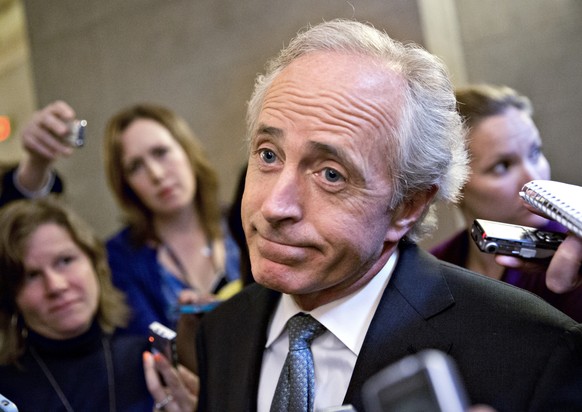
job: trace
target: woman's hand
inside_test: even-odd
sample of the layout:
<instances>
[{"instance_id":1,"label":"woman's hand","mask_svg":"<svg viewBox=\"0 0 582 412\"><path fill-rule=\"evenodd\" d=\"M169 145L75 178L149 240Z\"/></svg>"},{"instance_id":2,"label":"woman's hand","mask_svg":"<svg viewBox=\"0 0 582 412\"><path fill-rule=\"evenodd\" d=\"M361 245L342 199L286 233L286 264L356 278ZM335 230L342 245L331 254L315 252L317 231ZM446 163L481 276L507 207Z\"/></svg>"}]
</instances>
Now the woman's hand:
<instances>
[{"instance_id":1,"label":"woman's hand","mask_svg":"<svg viewBox=\"0 0 582 412\"><path fill-rule=\"evenodd\" d=\"M571 291L582 285L582 275L581 271L582 257L582 239L581 239L570 233L565 240L560 245L552 258L546 273L546 282L549 289L557 293L563 293Z\"/></svg>"},{"instance_id":2,"label":"woman's hand","mask_svg":"<svg viewBox=\"0 0 582 412\"><path fill-rule=\"evenodd\" d=\"M73 149L63 140L70 132L69 123L75 119L75 111L66 103L62 101L55 101L42 109L34 113L31 120L25 126L22 133L22 141L23 147L32 158L41 159L48 162L53 161L62 156L68 156L73 153Z\"/></svg>"},{"instance_id":3,"label":"woman's hand","mask_svg":"<svg viewBox=\"0 0 582 412\"><path fill-rule=\"evenodd\" d=\"M549 262L524 259L509 256L497 255L495 259L498 264L506 267L515 268L527 271L530 270L546 270L546 284L549 289L556 293L564 293L572 291L578 287L582 286L582 239L569 232L565 240L561 243ZM522 201L523 205L531 212L547 218L547 216L524 201Z\"/></svg>"},{"instance_id":4,"label":"woman's hand","mask_svg":"<svg viewBox=\"0 0 582 412\"><path fill-rule=\"evenodd\" d=\"M506 267L517 268L524 271L537 270L546 270L546 284L549 289L556 293L564 293L572 291L582 285L582 274L581 270L582 260L582 239L572 234L568 234L565 240L561 243L549 262L547 261L522 259L510 256L497 255L495 259L498 264Z\"/></svg>"},{"instance_id":5,"label":"woman's hand","mask_svg":"<svg viewBox=\"0 0 582 412\"><path fill-rule=\"evenodd\" d=\"M203 304L213 302L217 300L217 296L212 294L206 293L198 292L191 289L183 289L180 293L178 300L181 305L196 304Z\"/></svg>"},{"instance_id":6,"label":"woman's hand","mask_svg":"<svg viewBox=\"0 0 582 412\"><path fill-rule=\"evenodd\" d=\"M144 371L147 387L155 402L154 411L183 412L191 412L196 410L198 405L199 383L198 377L182 365L174 368L162 354L153 354L147 351L143 353L143 361Z\"/></svg>"},{"instance_id":7,"label":"woman's hand","mask_svg":"<svg viewBox=\"0 0 582 412\"><path fill-rule=\"evenodd\" d=\"M62 140L69 134L69 124L75 117L75 112L68 104L62 101L56 101L35 113L30 121L25 125L21 137L23 147L26 154L20 162L16 173L19 184L25 189L31 192L39 191L49 182L51 166L53 162L62 157L69 157L73 152L73 148Z\"/></svg>"}]
</instances>

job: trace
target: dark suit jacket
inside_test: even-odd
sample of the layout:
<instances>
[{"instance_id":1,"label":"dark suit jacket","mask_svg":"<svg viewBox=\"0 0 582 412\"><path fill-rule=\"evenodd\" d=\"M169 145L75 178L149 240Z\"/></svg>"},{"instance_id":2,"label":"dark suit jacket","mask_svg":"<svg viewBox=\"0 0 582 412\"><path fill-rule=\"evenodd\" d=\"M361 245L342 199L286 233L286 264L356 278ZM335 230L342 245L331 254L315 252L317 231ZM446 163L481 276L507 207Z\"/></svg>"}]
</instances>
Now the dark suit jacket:
<instances>
[{"instance_id":1,"label":"dark suit jacket","mask_svg":"<svg viewBox=\"0 0 582 412\"><path fill-rule=\"evenodd\" d=\"M401 255L394 273L384 293L364 341L343 404L352 404L358 411L362 411L361 386L370 376L405 356L427 348L434 348L450 354L456 361L472 404L485 403L501 411L582 411L582 326L530 293L438 260L411 243L400 242ZM197 346L201 386L199 411L255 411L259 378L268 324L280 295L259 285L251 285L206 316L199 330Z\"/></svg>"}]
</instances>

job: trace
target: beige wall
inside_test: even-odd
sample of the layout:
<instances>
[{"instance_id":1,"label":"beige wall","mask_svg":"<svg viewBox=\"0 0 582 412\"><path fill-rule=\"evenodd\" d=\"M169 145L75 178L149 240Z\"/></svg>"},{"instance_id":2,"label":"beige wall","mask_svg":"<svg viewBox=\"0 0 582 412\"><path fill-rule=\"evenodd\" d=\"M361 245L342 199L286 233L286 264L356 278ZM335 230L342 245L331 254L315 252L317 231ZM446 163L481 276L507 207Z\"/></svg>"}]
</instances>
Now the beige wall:
<instances>
[{"instance_id":1,"label":"beige wall","mask_svg":"<svg viewBox=\"0 0 582 412\"><path fill-rule=\"evenodd\" d=\"M43 0L25 0L37 96L40 106L58 97L70 101L81 117L88 119L88 145L71 159L58 165L66 180L68 199L104 236L118 227L117 209L104 182L100 142L104 124L108 117L123 106L142 100L153 101L169 106L187 119L204 142L210 156L219 173L222 185L221 198L227 203L232 196L239 171L245 160L245 150L243 146L245 102L249 97L255 75L262 70L266 59L275 53L304 25L336 17L352 17L370 21L400 39L420 42L422 38L416 3L408 0L389 1L381 0L352 1L324 0L162 0L87 1Z\"/></svg>"},{"instance_id":2,"label":"beige wall","mask_svg":"<svg viewBox=\"0 0 582 412\"><path fill-rule=\"evenodd\" d=\"M14 136L18 136L23 125L28 120L36 105L29 55L28 40L26 30L24 7L19 0L0 0L0 115L9 116L12 124L12 134L9 139L0 143L0 164L7 164L17 161L21 154L20 141Z\"/></svg>"},{"instance_id":3,"label":"beige wall","mask_svg":"<svg viewBox=\"0 0 582 412\"><path fill-rule=\"evenodd\" d=\"M582 2L578 0L456 0L460 22L460 28L469 82L485 81L508 84L530 97L535 109L534 117L542 136L545 152L552 166L553 178L582 186L582 174L579 167L582 150L582 139L579 134L582 128Z\"/></svg>"},{"instance_id":4,"label":"beige wall","mask_svg":"<svg viewBox=\"0 0 582 412\"><path fill-rule=\"evenodd\" d=\"M421 42L449 63L455 83L485 81L509 84L530 96L536 108L536 120L543 135L547 155L553 166L555 179L582 185L579 169L581 117L578 113L582 93L582 23L582 2L575 0L420 0L408 0L286 0L136 0L112 1L25 0L34 75L34 91L40 106L60 97L70 102L89 123L88 144L73 157L57 166L67 181L68 199L105 237L119 226L117 210L104 181L100 141L104 123L111 114L123 106L141 100L153 101L167 105L187 118L204 142L221 178L221 196L226 204L231 198L238 173L245 159L242 137L244 133L244 109L256 73L262 71L265 60L277 51L303 25L335 17L352 17L370 21L399 39ZM0 73L0 109L29 114L35 104L35 94L26 90L28 80L25 62L24 69ZM432 243L458 228L449 211ZM17 158L13 143L0 143L0 157Z\"/></svg>"},{"instance_id":5,"label":"beige wall","mask_svg":"<svg viewBox=\"0 0 582 412\"><path fill-rule=\"evenodd\" d=\"M545 153L552 167L552 179L582 185L582 176L579 165L582 152L582 112L580 108L582 101L582 2L575 0L439 0L446 3L454 1L465 68L460 78L456 78L458 84L466 81L470 83L487 82L509 85L530 97L535 109L534 118L543 139ZM429 245L450 234L456 227L450 211L445 212L439 230L432 239L423 243Z\"/></svg>"}]
</instances>

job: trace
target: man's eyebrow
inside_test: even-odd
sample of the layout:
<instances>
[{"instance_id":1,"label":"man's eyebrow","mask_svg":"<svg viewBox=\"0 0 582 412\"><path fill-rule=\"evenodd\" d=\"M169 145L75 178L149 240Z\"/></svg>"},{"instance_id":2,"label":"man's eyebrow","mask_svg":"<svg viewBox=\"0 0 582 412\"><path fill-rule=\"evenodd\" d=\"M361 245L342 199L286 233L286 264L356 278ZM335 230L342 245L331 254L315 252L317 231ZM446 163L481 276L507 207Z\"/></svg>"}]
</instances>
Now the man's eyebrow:
<instances>
[{"instance_id":1,"label":"man's eyebrow","mask_svg":"<svg viewBox=\"0 0 582 412\"><path fill-rule=\"evenodd\" d=\"M318 153L327 155L334 158L347 162L351 159L347 152L340 147L335 146L320 142L315 141L311 141L307 144L310 146L311 150Z\"/></svg>"},{"instance_id":2,"label":"man's eyebrow","mask_svg":"<svg viewBox=\"0 0 582 412\"><path fill-rule=\"evenodd\" d=\"M351 157L343 148L325 143L314 141L309 141L308 144L312 152L329 156L347 163L350 161ZM269 126L265 124L259 124L257 135L267 135L276 138L282 138L285 136L285 132L280 128Z\"/></svg>"},{"instance_id":3,"label":"man's eyebrow","mask_svg":"<svg viewBox=\"0 0 582 412\"><path fill-rule=\"evenodd\" d=\"M278 138L284 137L284 133L282 129L270 126L268 126L265 124L260 124L257 130L257 135L267 135L272 136Z\"/></svg>"}]
</instances>

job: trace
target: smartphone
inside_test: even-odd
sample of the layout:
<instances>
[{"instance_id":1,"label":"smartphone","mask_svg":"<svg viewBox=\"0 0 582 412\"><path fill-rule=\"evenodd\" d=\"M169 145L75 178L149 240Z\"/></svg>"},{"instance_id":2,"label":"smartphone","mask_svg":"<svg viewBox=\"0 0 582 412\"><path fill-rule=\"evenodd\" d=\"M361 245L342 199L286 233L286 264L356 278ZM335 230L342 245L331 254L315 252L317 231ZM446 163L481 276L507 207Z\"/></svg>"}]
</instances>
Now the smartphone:
<instances>
[{"instance_id":1,"label":"smartphone","mask_svg":"<svg viewBox=\"0 0 582 412\"><path fill-rule=\"evenodd\" d=\"M15 404L1 394L0 395L0 412L18 412L18 409Z\"/></svg>"},{"instance_id":2,"label":"smartphone","mask_svg":"<svg viewBox=\"0 0 582 412\"><path fill-rule=\"evenodd\" d=\"M408 356L378 372L366 381L362 389L363 403L367 412L465 412L469 406L469 400L455 363L451 357L440 351L433 349L427 349L413 355Z\"/></svg>"},{"instance_id":3,"label":"smartphone","mask_svg":"<svg viewBox=\"0 0 582 412\"><path fill-rule=\"evenodd\" d=\"M148 339L150 346L150 350L153 354L160 353L162 354L176 367L178 363L178 359L176 347L176 339L177 335L176 332L160 323L156 321L149 324L149 335Z\"/></svg>"},{"instance_id":4,"label":"smartphone","mask_svg":"<svg viewBox=\"0 0 582 412\"><path fill-rule=\"evenodd\" d=\"M75 120L70 123L70 131L69 135L64 140L70 145L74 147L78 148L83 146L85 142L85 129L87 124L87 120Z\"/></svg>"},{"instance_id":5,"label":"smartphone","mask_svg":"<svg viewBox=\"0 0 582 412\"><path fill-rule=\"evenodd\" d=\"M525 258L537 258L541 259L551 257L567 235L557 232L544 231L532 227L516 225L481 219L476 219L473 224L471 230L471 236L481 251L488 253L509 255Z\"/></svg>"}]
</instances>

